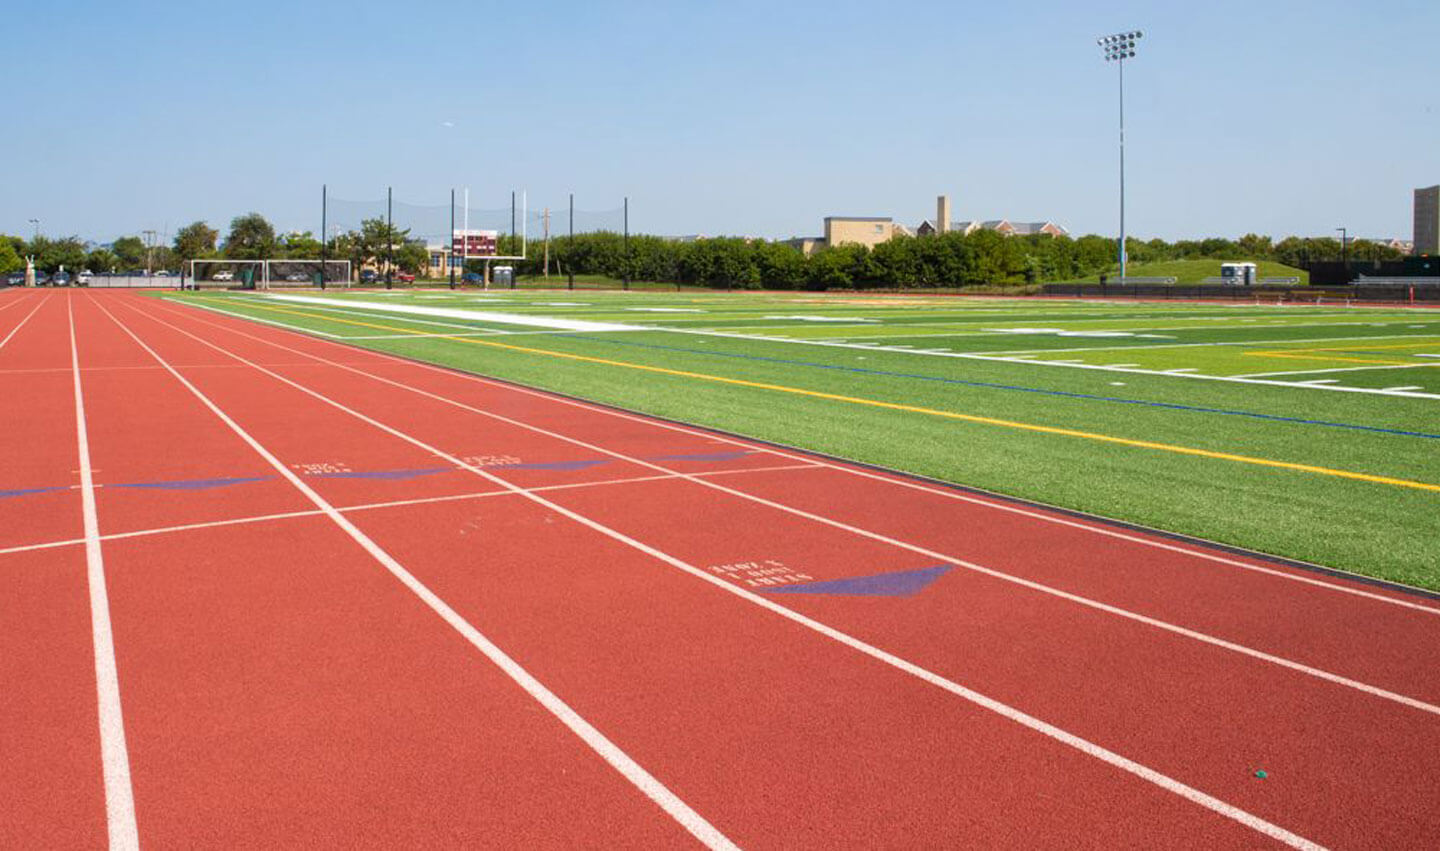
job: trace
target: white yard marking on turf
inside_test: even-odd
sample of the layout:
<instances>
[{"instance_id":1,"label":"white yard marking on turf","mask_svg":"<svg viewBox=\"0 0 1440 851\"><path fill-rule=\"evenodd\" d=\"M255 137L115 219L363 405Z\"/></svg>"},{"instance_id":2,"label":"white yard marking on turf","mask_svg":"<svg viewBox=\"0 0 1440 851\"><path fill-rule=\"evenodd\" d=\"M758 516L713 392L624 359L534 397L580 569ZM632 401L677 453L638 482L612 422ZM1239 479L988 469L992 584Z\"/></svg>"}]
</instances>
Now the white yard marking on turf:
<instances>
[{"instance_id":1,"label":"white yard marking on turf","mask_svg":"<svg viewBox=\"0 0 1440 851\"><path fill-rule=\"evenodd\" d=\"M392 303L348 301L347 305L370 308L382 312L490 322L504 324L560 329L572 331L613 331L646 330L636 326L515 313L486 312L460 308L429 307ZM265 300L312 305L335 305L334 299L318 297L268 294L258 297Z\"/></svg>"},{"instance_id":2,"label":"white yard marking on turf","mask_svg":"<svg viewBox=\"0 0 1440 851\"><path fill-rule=\"evenodd\" d=\"M812 456L797 448L749 441L591 403L414 360L376 352L380 358L413 368L503 389L663 430L762 452L793 461L809 461L827 469L982 507L1014 514L1099 535L1167 551L1296 583L1440 616L1440 608L1429 606L1320 579L1294 571L1263 566L1153 538L1143 537L1105 525L1103 517L1087 522L1006 503L1001 495L984 498L959 490L910 479L907 474L897 471L875 472L866 468L839 464ZM235 329L197 318L200 323L232 332L249 339L383 381L389 380L355 368L346 362L334 361ZM353 348L339 343L331 343L348 355L353 355ZM416 392L422 392L398 382L391 382ZM574 439L558 435L561 439L574 443ZM1370 578L1355 574L1357 581ZM171 311L184 317L182 311ZM450 404L461 404L447 399Z\"/></svg>"},{"instance_id":3,"label":"white yard marking on turf","mask_svg":"<svg viewBox=\"0 0 1440 851\"><path fill-rule=\"evenodd\" d=\"M126 742L102 547L100 538L83 393L73 315L73 295L66 295L70 339L82 508L93 645L95 663L100 739L109 848L124 851L138 851L139 843L129 759Z\"/></svg>"},{"instance_id":4,"label":"white yard marking on turf","mask_svg":"<svg viewBox=\"0 0 1440 851\"><path fill-rule=\"evenodd\" d=\"M1272 823L1097 744L958 683L712 574L700 568L536 494L526 493L522 496L548 509L738 597L1041 734L1292 847L1311 849L1321 847ZM474 474L508 488L517 487L482 468L465 466L459 459L430 444L372 418L299 383L252 363L253 368L379 429L445 460L467 467ZM153 316L149 318L239 360L244 359L218 345ZM595 450L653 468L674 473L661 466L592 446ZM396 382L383 381L463 408L468 406ZM485 414L544 434L548 431L492 414ZM763 504L769 501L718 486L717 488ZM578 445L586 445L574 438L553 435ZM803 516L799 510L768 503ZM831 525L844 526L834 521L823 520ZM862 533L870 537L883 538L872 533Z\"/></svg>"},{"instance_id":5,"label":"white yard marking on turf","mask_svg":"<svg viewBox=\"0 0 1440 851\"><path fill-rule=\"evenodd\" d=\"M737 846L520 665L444 601L290 469L179 372L170 367L169 373L332 521L471 644L625 778L707 847L739 851ZM292 382L192 334L132 307L136 312L287 383ZM103 306L102 310L162 366L168 363ZM462 467L459 459L438 452L434 454Z\"/></svg>"},{"instance_id":6,"label":"white yard marking on turf","mask_svg":"<svg viewBox=\"0 0 1440 851\"><path fill-rule=\"evenodd\" d=\"M1327 368L1319 369L1281 371L1257 373L1247 373L1232 377L1241 378L1251 378L1345 372L1375 371L1384 370L1426 368L1427 364L1406 364L1392 365L1383 364L1372 366Z\"/></svg>"}]
</instances>

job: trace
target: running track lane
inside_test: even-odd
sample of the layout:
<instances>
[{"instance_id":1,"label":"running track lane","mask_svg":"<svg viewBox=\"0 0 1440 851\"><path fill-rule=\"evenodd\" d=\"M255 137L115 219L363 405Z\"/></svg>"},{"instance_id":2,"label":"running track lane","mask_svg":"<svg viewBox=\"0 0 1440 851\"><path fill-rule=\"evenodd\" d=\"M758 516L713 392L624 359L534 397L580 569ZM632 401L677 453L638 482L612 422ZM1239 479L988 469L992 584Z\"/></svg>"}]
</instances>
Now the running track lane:
<instances>
[{"instance_id":1,"label":"running track lane","mask_svg":"<svg viewBox=\"0 0 1440 851\"><path fill-rule=\"evenodd\" d=\"M1410 824L1413 828L1414 817L1415 815L1413 806L1409 805L1404 805L1404 803L1398 809L1403 820L1408 819L1407 824ZM1124 640L1120 646L1121 648L1129 647L1130 643L1129 639ZM1296 769L1308 769L1313 766L1306 765L1302 762ZM1341 697L1331 701L1332 705L1337 700L1343 705L1346 697ZM428 413L421 419L433 419L433 413ZM1313 687L1313 683L1307 683L1301 686L1302 690L1306 687ZM1289 716L1290 713L1274 713L1278 716L1283 717ZM1309 699L1310 698L1306 698L1306 700L1301 700L1298 702L1303 704L1308 703ZM1187 648L1183 648L1181 652L1188 651L1192 652L1192 648ZM1152 664L1161 664L1161 662L1157 661L1153 661ZM647 504L653 504L655 503L654 499ZM678 501L678 497L671 502ZM742 526L749 526L749 524L742 524ZM1165 656L1166 658L1169 654L1160 654ZM1261 688L1263 688L1265 684L1261 683ZM1174 734L1174 730L1172 730L1170 734ZM1336 707L1331 706L1332 710ZM1329 688L1327 684L1325 688ZM1232 694L1231 697L1235 697ZM1275 719L1269 719L1273 721ZM1348 695L1345 696L1348 697Z\"/></svg>"},{"instance_id":2,"label":"running track lane","mask_svg":"<svg viewBox=\"0 0 1440 851\"><path fill-rule=\"evenodd\" d=\"M1072 806L1101 815L1088 829L1094 842L1109 845L1141 835L1163 835L1175 825L1213 845L1244 842L1239 826L1069 749L1033 754L1034 735L876 662L749 607L608 540L556 526L564 519L523 504L436 528L485 530L497 551L493 568L484 572L464 540L431 539L433 512L413 513L388 526L371 511L357 521L386 548L420 547L403 562L491 635L525 630L524 663L563 683L565 697L584 703L582 714L603 713L620 747L640 753L644 764L664 765L663 780L743 844L828 844L843 836L863 845L923 841L1057 842L1074 830ZM283 384L246 382L242 392L225 387L239 378L232 370L209 370L192 377L209 394L235 400L233 414L239 421L291 399ZM320 419L334 408L291 404L302 434L341 433ZM1068 797L1070 803L1017 819L976 817L979 812L1016 812L1029 800L1054 794ZM382 432L352 428L346 432L353 453L391 442ZM141 319L142 332L162 353L177 343ZM814 654L823 673L797 682L794 669ZM993 765L1006 765L1013 773L997 783ZM883 686L864 687L877 674ZM947 740L964 746L937 749Z\"/></svg>"},{"instance_id":3,"label":"running track lane","mask_svg":"<svg viewBox=\"0 0 1440 851\"><path fill-rule=\"evenodd\" d=\"M105 809L85 555L78 547L65 550L0 556L0 761L0 848L101 847L106 841ZM80 493L69 486L78 483L72 379L64 298L28 290L6 296L0 307L0 340L10 339L0 350L0 425L7 439L0 453L0 491L62 484L59 490L0 498L0 540L9 543L80 537L82 524Z\"/></svg>"},{"instance_id":4,"label":"running track lane","mask_svg":"<svg viewBox=\"0 0 1440 851\"><path fill-rule=\"evenodd\" d=\"M194 847L519 845L568 848L593 842L598 834L626 846L685 845L685 831L606 766L467 644L327 519L287 520L283 534L257 534L253 527L223 526L190 531L180 538L157 536L108 542L106 556L140 833L145 845ZM202 405L172 377L168 387L153 386L149 403L182 419ZM82 314L85 336L113 358L120 352L114 323L93 306ZM218 421L205 432L204 447L217 446L216 458L229 460L227 443L245 445ZM95 431L127 418L126 405L104 404L91 410ZM257 489L258 505L233 507L255 515L274 497ZM164 515L163 504L129 508L136 520L145 508Z\"/></svg>"}]
</instances>

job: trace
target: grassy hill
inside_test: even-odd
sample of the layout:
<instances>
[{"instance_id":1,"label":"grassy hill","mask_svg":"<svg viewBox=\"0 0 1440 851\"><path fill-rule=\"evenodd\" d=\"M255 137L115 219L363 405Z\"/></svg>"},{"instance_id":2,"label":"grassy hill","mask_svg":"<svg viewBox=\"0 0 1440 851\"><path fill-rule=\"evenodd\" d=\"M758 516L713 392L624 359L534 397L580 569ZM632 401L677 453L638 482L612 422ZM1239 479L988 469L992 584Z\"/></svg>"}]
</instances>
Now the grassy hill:
<instances>
[{"instance_id":1,"label":"grassy hill","mask_svg":"<svg viewBox=\"0 0 1440 851\"><path fill-rule=\"evenodd\" d=\"M1130 264L1127 271L1129 277L1175 277L1178 284L1199 284L1206 278L1220 276L1221 260L1185 260ZM1302 284L1308 284L1308 272L1274 261L1257 261L1259 278L1280 277L1298 277ZM1098 283L1098 274L1082 280Z\"/></svg>"}]
</instances>

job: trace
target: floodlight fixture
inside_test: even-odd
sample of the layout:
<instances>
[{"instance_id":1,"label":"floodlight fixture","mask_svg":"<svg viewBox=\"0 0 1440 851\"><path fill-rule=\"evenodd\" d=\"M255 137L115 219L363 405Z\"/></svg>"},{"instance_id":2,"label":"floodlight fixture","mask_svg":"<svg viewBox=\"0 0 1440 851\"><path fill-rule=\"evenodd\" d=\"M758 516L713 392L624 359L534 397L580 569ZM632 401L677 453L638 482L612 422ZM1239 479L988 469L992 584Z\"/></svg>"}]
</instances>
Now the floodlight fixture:
<instances>
[{"instance_id":1,"label":"floodlight fixture","mask_svg":"<svg viewBox=\"0 0 1440 851\"><path fill-rule=\"evenodd\" d=\"M1136 58L1136 43L1144 36L1139 29L1101 37L1097 42L1102 48L1104 61L1117 63L1119 72L1119 134L1120 166L1120 234L1118 244L1118 253L1120 278L1123 284L1127 270L1125 212L1125 155L1124 110L1124 60Z\"/></svg>"}]
</instances>

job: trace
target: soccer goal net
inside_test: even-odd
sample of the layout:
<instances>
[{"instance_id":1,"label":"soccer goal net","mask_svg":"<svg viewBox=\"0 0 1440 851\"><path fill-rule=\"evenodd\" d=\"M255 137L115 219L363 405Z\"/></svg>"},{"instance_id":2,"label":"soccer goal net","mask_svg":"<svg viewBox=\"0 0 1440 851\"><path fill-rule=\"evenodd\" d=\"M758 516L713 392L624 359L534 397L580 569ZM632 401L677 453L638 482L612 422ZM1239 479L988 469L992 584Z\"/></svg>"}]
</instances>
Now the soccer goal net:
<instances>
[{"instance_id":1,"label":"soccer goal net","mask_svg":"<svg viewBox=\"0 0 1440 851\"><path fill-rule=\"evenodd\" d=\"M233 260L206 259L190 261L188 273L182 284L187 289L268 289L274 287L347 287L351 281L351 263L347 260L290 259L280 260Z\"/></svg>"}]
</instances>

